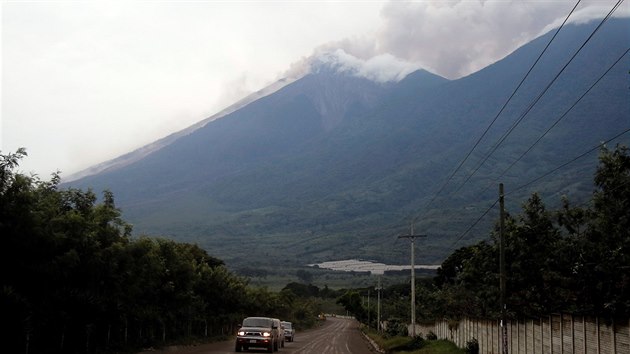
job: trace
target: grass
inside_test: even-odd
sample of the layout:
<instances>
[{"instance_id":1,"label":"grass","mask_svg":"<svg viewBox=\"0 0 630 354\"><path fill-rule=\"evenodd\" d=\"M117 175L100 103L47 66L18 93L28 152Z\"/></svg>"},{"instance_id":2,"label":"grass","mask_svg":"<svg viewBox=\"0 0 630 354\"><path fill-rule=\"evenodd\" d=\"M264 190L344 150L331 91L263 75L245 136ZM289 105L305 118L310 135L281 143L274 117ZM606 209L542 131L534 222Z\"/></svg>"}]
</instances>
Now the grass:
<instances>
[{"instance_id":1,"label":"grass","mask_svg":"<svg viewBox=\"0 0 630 354\"><path fill-rule=\"evenodd\" d=\"M408 346L413 343L413 339L411 337L407 337L395 336L397 337L386 338L380 337L383 339L377 342L381 348L388 350L392 350L396 348L400 348Z\"/></svg>"},{"instance_id":2,"label":"grass","mask_svg":"<svg viewBox=\"0 0 630 354\"><path fill-rule=\"evenodd\" d=\"M370 331L366 333L378 344L380 348L391 354L466 354L465 350L457 347L454 343L447 340L423 340L420 348L416 349L404 349L412 347L414 340L413 338L405 336L385 337L378 334L373 331Z\"/></svg>"},{"instance_id":3,"label":"grass","mask_svg":"<svg viewBox=\"0 0 630 354\"><path fill-rule=\"evenodd\" d=\"M427 346L415 351L406 353L421 354L464 354L467 352L463 349L459 348L453 343L447 340L427 340ZM405 353L404 351L400 353Z\"/></svg>"}]
</instances>

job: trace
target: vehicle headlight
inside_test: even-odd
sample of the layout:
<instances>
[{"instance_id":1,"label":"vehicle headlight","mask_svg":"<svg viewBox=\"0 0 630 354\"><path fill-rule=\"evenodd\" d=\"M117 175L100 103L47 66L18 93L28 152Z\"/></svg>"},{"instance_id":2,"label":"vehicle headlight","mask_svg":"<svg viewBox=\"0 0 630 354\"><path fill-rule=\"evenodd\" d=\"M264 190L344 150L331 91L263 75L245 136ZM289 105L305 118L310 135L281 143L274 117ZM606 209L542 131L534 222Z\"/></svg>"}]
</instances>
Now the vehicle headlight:
<instances>
[{"instance_id":1,"label":"vehicle headlight","mask_svg":"<svg viewBox=\"0 0 630 354\"><path fill-rule=\"evenodd\" d=\"M245 335L245 331L238 331L237 335L238 334L240 336L244 336Z\"/></svg>"},{"instance_id":2,"label":"vehicle headlight","mask_svg":"<svg viewBox=\"0 0 630 354\"><path fill-rule=\"evenodd\" d=\"M263 332L263 337L270 337L271 335L271 333L267 332Z\"/></svg>"}]
</instances>

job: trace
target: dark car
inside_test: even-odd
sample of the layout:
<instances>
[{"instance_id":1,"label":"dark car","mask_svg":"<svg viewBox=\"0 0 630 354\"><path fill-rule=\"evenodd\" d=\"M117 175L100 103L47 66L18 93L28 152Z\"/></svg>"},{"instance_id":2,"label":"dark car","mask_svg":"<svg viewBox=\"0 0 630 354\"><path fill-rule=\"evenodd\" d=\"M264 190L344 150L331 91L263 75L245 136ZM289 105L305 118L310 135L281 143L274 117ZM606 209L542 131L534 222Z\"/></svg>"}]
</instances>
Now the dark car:
<instances>
[{"instance_id":1,"label":"dark car","mask_svg":"<svg viewBox=\"0 0 630 354\"><path fill-rule=\"evenodd\" d=\"M281 321L282 325L284 328L284 336L285 340L289 342L293 342L295 333L291 322L285 321Z\"/></svg>"},{"instance_id":2,"label":"dark car","mask_svg":"<svg viewBox=\"0 0 630 354\"><path fill-rule=\"evenodd\" d=\"M279 336L280 332L280 326L272 318L264 317L246 317L243 321L237 333L235 348L235 352L240 352L243 350L247 350L250 348L265 348L269 352L278 351L280 340Z\"/></svg>"}]
</instances>

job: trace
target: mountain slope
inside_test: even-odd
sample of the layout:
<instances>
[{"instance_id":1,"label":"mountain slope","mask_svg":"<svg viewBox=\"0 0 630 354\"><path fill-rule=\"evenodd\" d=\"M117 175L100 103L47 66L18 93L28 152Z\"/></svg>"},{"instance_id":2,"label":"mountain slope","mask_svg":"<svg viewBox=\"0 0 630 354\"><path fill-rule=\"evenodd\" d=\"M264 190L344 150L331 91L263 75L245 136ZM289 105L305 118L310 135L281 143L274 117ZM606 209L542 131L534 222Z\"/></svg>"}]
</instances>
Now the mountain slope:
<instances>
[{"instance_id":1,"label":"mountain slope","mask_svg":"<svg viewBox=\"0 0 630 354\"><path fill-rule=\"evenodd\" d=\"M133 163L72 182L70 186L112 190L125 215L139 233L161 235L198 243L230 264L262 262L270 255L295 264L350 257L370 258L393 263L406 263L407 248L394 244L394 236L406 231L412 216L423 215L416 226L433 237L423 248L422 258L432 263L441 260L451 251L449 246L496 197L494 179L539 137L619 56L630 41L629 20L610 20L566 69L498 149L459 192L453 193L484 155L520 117L592 31L594 23L567 26L459 172L432 204L427 204L491 122L551 36L547 33L496 63L465 78L450 81L424 71L414 72L398 83L380 84L362 78L336 73L334 68L316 67L312 73L267 96L207 124ZM528 155L501 177L508 191L542 174L628 127L630 107L626 56ZM512 196L507 204L514 208L533 190L558 200L557 192L582 201L589 194L596 159L595 155L564 168L560 173ZM469 241L487 236L487 228L471 235Z\"/></svg>"},{"instance_id":2,"label":"mountain slope","mask_svg":"<svg viewBox=\"0 0 630 354\"><path fill-rule=\"evenodd\" d=\"M96 165L68 176L64 177L64 182L68 183L82 178L118 169L126 166L140 160L145 157L172 143L182 137L187 135L204 126L210 122L225 116L259 99L275 92L290 83L296 80L296 78L283 78L263 89L253 93L213 115L180 131L178 131L156 141L141 147L131 152L116 158Z\"/></svg>"}]
</instances>

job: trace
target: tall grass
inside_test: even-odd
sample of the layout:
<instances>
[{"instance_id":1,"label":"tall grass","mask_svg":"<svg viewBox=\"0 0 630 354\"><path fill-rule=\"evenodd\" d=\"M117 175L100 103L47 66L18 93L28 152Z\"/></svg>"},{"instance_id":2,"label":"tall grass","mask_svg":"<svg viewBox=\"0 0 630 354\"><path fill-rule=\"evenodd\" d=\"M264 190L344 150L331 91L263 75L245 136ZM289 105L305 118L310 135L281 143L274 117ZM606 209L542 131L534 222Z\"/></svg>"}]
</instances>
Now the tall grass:
<instances>
[{"instance_id":1,"label":"tall grass","mask_svg":"<svg viewBox=\"0 0 630 354\"><path fill-rule=\"evenodd\" d=\"M364 330L364 331L380 348L389 354L464 354L467 352L463 349L459 348L453 343L447 340L415 340L411 337L405 336L397 336L389 337L381 335L372 330ZM409 349L415 347L419 349L411 349Z\"/></svg>"}]
</instances>

